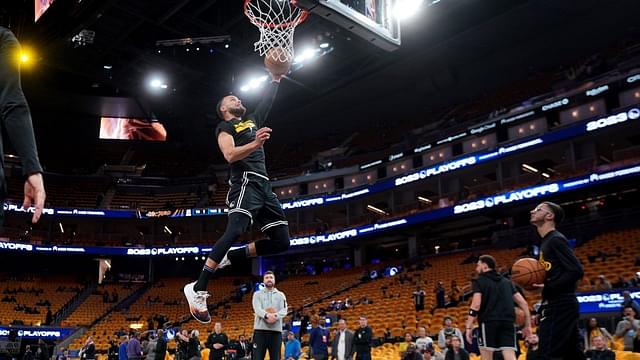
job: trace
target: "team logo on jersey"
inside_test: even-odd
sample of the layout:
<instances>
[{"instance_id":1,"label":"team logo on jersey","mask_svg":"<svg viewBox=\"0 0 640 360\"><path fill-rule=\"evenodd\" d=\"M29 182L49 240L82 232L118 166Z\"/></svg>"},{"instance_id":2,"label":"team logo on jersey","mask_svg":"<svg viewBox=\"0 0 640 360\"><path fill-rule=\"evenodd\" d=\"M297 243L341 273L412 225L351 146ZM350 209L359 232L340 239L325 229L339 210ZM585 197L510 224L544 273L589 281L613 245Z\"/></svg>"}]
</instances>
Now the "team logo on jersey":
<instances>
[{"instance_id":1,"label":"team logo on jersey","mask_svg":"<svg viewBox=\"0 0 640 360\"><path fill-rule=\"evenodd\" d=\"M247 119L247 120L239 122L238 124L233 125L236 132L236 133L240 133L245 130L248 129L256 128L257 127L254 122L250 119Z\"/></svg>"},{"instance_id":2,"label":"team logo on jersey","mask_svg":"<svg viewBox=\"0 0 640 360\"><path fill-rule=\"evenodd\" d=\"M540 251L540 255L539 262L544 268L547 272L551 270L552 266L552 264L551 263L544 260L544 256L542 251Z\"/></svg>"},{"instance_id":3,"label":"team logo on jersey","mask_svg":"<svg viewBox=\"0 0 640 360\"><path fill-rule=\"evenodd\" d=\"M230 208L234 208L235 206L235 201L232 201L229 205Z\"/></svg>"}]
</instances>

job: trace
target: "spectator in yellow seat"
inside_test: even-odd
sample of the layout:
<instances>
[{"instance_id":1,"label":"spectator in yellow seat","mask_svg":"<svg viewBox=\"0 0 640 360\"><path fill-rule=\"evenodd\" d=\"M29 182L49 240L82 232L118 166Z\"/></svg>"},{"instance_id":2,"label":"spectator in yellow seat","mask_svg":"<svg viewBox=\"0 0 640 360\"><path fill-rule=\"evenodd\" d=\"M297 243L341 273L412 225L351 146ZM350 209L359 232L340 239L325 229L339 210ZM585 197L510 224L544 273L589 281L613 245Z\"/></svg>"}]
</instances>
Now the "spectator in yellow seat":
<instances>
[{"instance_id":1,"label":"spectator in yellow seat","mask_svg":"<svg viewBox=\"0 0 640 360\"><path fill-rule=\"evenodd\" d=\"M592 341L594 337L598 336L602 336L606 342L612 341L613 339L612 335L604 328L598 326L597 319L591 318L588 322L586 327L584 336L585 342L585 350L591 349L593 343Z\"/></svg>"},{"instance_id":2,"label":"spectator in yellow seat","mask_svg":"<svg viewBox=\"0 0 640 360\"><path fill-rule=\"evenodd\" d=\"M406 352L409 346L409 345L414 344L412 340L413 340L412 334L410 332L406 332L404 336L404 340L406 341L400 343L399 345L399 349L401 356L402 356L404 352Z\"/></svg>"},{"instance_id":3,"label":"spectator in yellow seat","mask_svg":"<svg viewBox=\"0 0 640 360\"><path fill-rule=\"evenodd\" d=\"M614 352L608 349L604 337L599 335L592 338L592 349L585 352L586 358L593 360L615 360L616 357Z\"/></svg>"}]
</instances>

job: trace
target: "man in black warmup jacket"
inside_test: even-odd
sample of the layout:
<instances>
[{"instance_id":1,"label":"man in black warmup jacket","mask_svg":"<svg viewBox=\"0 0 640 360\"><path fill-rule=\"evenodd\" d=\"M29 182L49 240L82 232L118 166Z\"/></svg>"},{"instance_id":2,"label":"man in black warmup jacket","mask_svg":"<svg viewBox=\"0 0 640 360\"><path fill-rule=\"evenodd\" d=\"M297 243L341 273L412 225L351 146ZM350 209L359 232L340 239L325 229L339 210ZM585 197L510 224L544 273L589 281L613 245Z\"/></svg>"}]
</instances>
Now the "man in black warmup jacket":
<instances>
[{"instance_id":1,"label":"man in black warmup jacket","mask_svg":"<svg viewBox=\"0 0 640 360\"><path fill-rule=\"evenodd\" d=\"M364 316L359 316L359 323L360 327L356 331L353 338L353 349L356 354L355 359L358 360L371 360L371 352L372 330L367 323L367 318Z\"/></svg>"},{"instance_id":2,"label":"man in black warmup jacket","mask_svg":"<svg viewBox=\"0 0 640 360\"><path fill-rule=\"evenodd\" d=\"M535 287L542 289L542 302L539 312L539 351L544 359L552 359L577 360L584 359L584 355L580 350L580 336L578 327L579 307L576 297L577 283L584 275L582 266L570 248L566 237L555 228L564 219L564 210L558 205L551 202L543 202L530 212L530 221L537 229L538 234L542 237L542 242L539 260L546 270L546 278L544 284L534 284Z\"/></svg>"}]
</instances>

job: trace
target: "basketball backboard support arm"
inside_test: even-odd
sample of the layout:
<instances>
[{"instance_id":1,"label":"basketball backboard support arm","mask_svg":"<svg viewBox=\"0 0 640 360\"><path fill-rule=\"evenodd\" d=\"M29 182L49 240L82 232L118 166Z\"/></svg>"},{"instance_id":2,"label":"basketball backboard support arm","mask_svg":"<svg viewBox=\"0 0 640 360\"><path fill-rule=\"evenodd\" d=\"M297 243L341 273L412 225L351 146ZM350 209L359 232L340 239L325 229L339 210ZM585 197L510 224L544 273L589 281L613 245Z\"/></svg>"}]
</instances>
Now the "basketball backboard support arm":
<instances>
[{"instance_id":1,"label":"basketball backboard support arm","mask_svg":"<svg viewBox=\"0 0 640 360\"><path fill-rule=\"evenodd\" d=\"M390 11L385 11L387 26L383 26L375 22L363 14L349 7L337 0L298 0L294 3L299 7L328 20L345 29L357 35L372 44L386 51L394 51L401 45L400 28L398 20L390 16Z\"/></svg>"}]
</instances>

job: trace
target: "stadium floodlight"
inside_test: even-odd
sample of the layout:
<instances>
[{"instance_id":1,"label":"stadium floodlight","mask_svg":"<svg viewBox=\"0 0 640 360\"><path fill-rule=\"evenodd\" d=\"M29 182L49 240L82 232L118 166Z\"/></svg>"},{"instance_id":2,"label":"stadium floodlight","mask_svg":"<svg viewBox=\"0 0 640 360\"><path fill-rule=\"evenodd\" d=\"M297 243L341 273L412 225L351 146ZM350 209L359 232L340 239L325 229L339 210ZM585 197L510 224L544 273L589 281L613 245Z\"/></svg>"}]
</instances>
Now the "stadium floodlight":
<instances>
[{"instance_id":1,"label":"stadium floodlight","mask_svg":"<svg viewBox=\"0 0 640 360\"><path fill-rule=\"evenodd\" d=\"M416 14L419 10L422 5L423 0L398 0L393 10L394 17L399 20L405 20L410 18Z\"/></svg>"},{"instance_id":2,"label":"stadium floodlight","mask_svg":"<svg viewBox=\"0 0 640 360\"><path fill-rule=\"evenodd\" d=\"M294 63L300 63L307 62L315 58L317 53L319 52L319 49L317 49L307 48L307 49L302 50L300 55L296 56L294 59Z\"/></svg>"},{"instance_id":3,"label":"stadium floodlight","mask_svg":"<svg viewBox=\"0 0 640 360\"><path fill-rule=\"evenodd\" d=\"M243 92L247 92L247 91L259 88L269 79L268 75L260 75L262 76L258 76L254 77L242 86L241 85L240 90Z\"/></svg>"},{"instance_id":4,"label":"stadium floodlight","mask_svg":"<svg viewBox=\"0 0 640 360\"><path fill-rule=\"evenodd\" d=\"M167 89L168 87L167 81L161 76L157 75L154 75L149 78L148 85L150 90L154 92L158 92L162 89Z\"/></svg>"}]
</instances>

